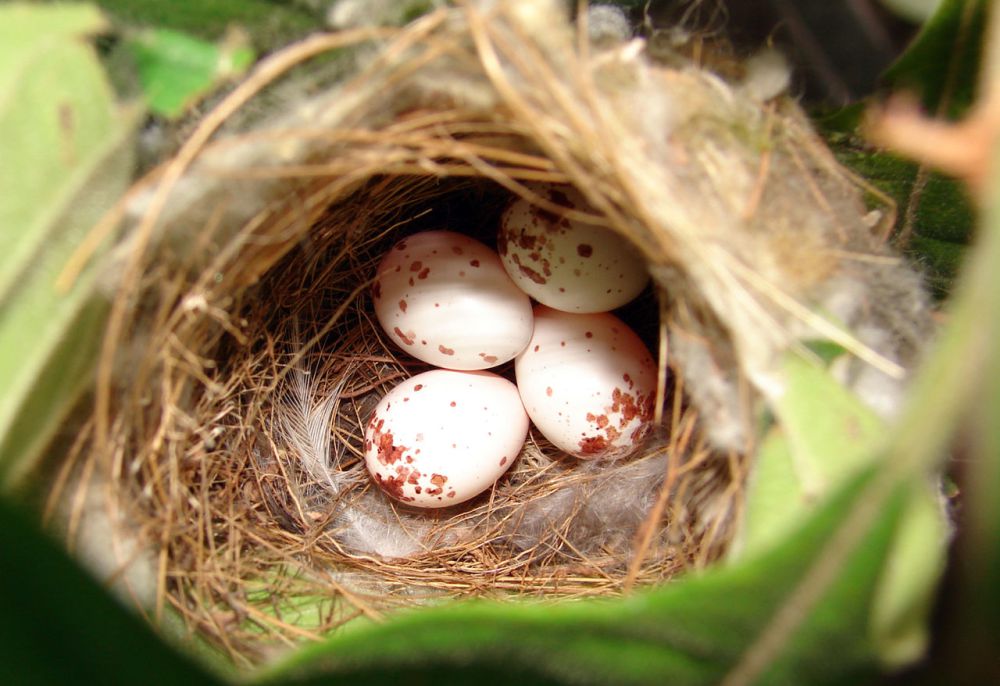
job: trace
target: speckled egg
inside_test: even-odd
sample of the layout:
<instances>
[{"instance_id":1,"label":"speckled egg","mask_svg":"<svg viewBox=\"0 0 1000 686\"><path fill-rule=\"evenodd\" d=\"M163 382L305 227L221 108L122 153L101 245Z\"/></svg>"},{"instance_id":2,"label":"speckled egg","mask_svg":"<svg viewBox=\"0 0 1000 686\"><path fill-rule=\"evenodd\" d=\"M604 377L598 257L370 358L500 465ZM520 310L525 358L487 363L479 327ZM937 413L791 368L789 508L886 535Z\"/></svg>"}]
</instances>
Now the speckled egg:
<instances>
[{"instance_id":1,"label":"speckled egg","mask_svg":"<svg viewBox=\"0 0 1000 686\"><path fill-rule=\"evenodd\" d=\"M385 256L378 267L372 290L376 315L383 329L404 350L418 359L443 368L462 370L486 369L511 360L524 348L531 335L532 317L530 300L506 274L496 253L485 245L465 235L447 231L430 231L413 235L397 243Z\"/></svg>"},{"instance_id":2,"label":"speckled egg","mask_svg":"<svg viewBox=\"0 0 1000 686\"><path fill-rule=\"evenodd\" d=\"M434 370L413 376L399 384L378 403L367 426L364 443L366 465L375 482L391 497L409 505L426 508L440 508L462 503L485 491L509 468L524 444L529 422L514 384L490 372Z\"/></svg>"},{"instance_id":3,"label":"speckled egg","mask_svg":"<svg viewBox=\"0 0 1000 686\"><path fill-rule=\"evenodd\" d=\"M651 429L656 389L657 367L650 353L638 336L618 318L608 313L584 314L565 313L543 306L536 306L533 336L526 350L516 358L515 369L518 388L527 413L538 429L550 442L565 452L583 458L609 458L626 456L636 448Z\"/></svg>"},{"instance_id":4,"label":"speckled egg","mask_svg":"<svg viewBox=\"0 0 1000 686\"><path fill-rule=\"evenodd\" d=\"M626 239L607 228L571 219L518 197L504 211L498 238L498 248L504 268L519 287L539 302L562 311L584 313L608 311L628 303L642 291L648 281L648 272L642 256ZM554 205L594 214L580 193L570 186L530 185L531 190Z\"/></svg>"}]
</instances>

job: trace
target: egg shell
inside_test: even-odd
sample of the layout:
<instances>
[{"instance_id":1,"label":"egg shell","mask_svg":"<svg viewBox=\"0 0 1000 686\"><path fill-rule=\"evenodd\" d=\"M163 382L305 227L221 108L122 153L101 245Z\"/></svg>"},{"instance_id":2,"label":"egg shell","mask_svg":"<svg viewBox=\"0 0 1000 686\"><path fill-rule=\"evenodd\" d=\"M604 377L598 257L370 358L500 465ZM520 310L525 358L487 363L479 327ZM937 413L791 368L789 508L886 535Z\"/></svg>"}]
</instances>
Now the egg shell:
<instances>
[{"instance_id":1,"label":"egg shell","mask_svg":"<svg viewBox=\"0 0 1000 686\"><path fill-rule=\"evenodd\" d=\"M642 291L649 279L647 267L640 253L628 240L605 227L570 219L518 197L504 211L498 236L498 248L504 268L519 287L542 304L562 311L584 313L609 311L628 303ZM570 186L530 185L530 190L557 205L590 213L595 213L579 192Z\"/></svg>"},{"instance_id":2,"label":"egg shell","mask_svg":"<svg viewBox=\"0 0 1000 686\"><path fill-rule=\"evenodd\" d=\"M578 314L561 312L544 306L536 306L533 336L527 348L515 360L516 381L526 411L540 432L553 444L565 452L583 458L617 458L626 456L637 448L652 426L656 390L657 366L641 339L622 321L609 313Z\"/></svg>"},{"instance_id":3,"label":"egg shell","mask_svg":"<svg viewBox=\"0 0 1000 686\"><path fill-rule=\"evenodd\" d=\"M526 346L532 331L531 300L509 279L494 250L465 235L447 231L429 231L413 235L399 242L385 255L378 268L372 288L376 316L385 332L405 351L420 360L444 368L462 370L487 369L511 360Z\"/></svg>"},{"instance_id":4,"label":"egg shell","mask_svg":"<svg viewBox=\"0 0 1000 686\"><path fill-rule=\"evenodd\" d=\"M395 387L378 403L367 426L364 442L366 466L377 484L390 496L409 505L426 508L440 508L462 503L485 491L509 468L525 443L529 422L514 384L490 372L474 371L433 370L411 377Z\"/></svg>"}]
</instances>

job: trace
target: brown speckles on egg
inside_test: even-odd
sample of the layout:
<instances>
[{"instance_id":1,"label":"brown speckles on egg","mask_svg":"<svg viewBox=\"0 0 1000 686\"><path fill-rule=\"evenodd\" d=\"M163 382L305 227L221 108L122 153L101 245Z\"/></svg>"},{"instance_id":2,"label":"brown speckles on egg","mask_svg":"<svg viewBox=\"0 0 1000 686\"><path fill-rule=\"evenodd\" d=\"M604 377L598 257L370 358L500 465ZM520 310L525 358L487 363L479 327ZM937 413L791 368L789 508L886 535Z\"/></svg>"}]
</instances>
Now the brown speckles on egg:
<instances>
[{"instance_id":1,"label":"brown speckles on egg","mask_svg":"<svg viewBox=\"0 0 1000 686\"><path fill-rule=\"evenodd\" d=\"M398 302L398 306L400 310L404 313L407 311L407 303L405 299L400 299Z\"/></svg>"},{"instance_id":2,"label":"brown speckles on egg","mask_svg":"<svg viewBox=\"0 0 1000 686\"><path fill-rule=\"evenodd\" d=\"M424 388L423 384L419 383L415 385L413 391L418 392Z\"/></svg>"},{"instance_id":3,"label":"brown speckles on egg","mask_svg":"<svg viewBox=\"0 0 1000 686\"><path fill-rule=\"evenodd\" d=\"M519 272L533 282L540 285L547 283L547 279L544 276L528 266L520 263L519 257L515 254L513 257Z\"/></svg>"},{"instance_id":4,"label":"brown speckles on egg","mask_svg":"<svg viewBox=\"0 0 1000 686\"><path fill-rule=\"evenodd\" d=\"M441 495L444 491L444 486L448 480L446 476L436 473L431 475L430 483L435 487L427 490L428 495Z\"/></svg>"},{"instance_id":5,"label":"brown speckles on egg","mask_svg":"<svg viewBox=\"0 0 1000 686\"><path fill-rule=\"evenodd\" d=\"M606 438L600 434L596 436L581 438L579 444L579 451L581 455L588 456L594 456L606 452L608 448L608 444Z\"/></svg>"},{"instance_id":6,"label":"brown speckles on egg","mask_svg":"<svg viewBox=\"0 0 1000 686\"><path fill-rule=\"evenodd\" d=\"M392 432L384 432L380 429L384 425L384 421L382 424L377 424L372 427L370 444L376 451L376 456L379 463L386 466L395 464L402 459L406 450L405 446L395 444Z\"/></svg>"},{"instance_id":7,"label":"brown speckles on egg","mask_svg":"<svg viewBox=\"0 0 1000 686\"><path fill-rule=\"evenodd\" d=\"M374 475L378 486L390 496L397 500L404 502L412 502L414 498L405 495L404 488L407 474L398 474L394 476L376 474Z\"/></svg>"},{"instance_id":8,"label":"brown speckles on egg","mask_svg":"<svg viewBox=\"0 0 1000 686\"><path fill-rule=\"evenodd\" d=\"M449 406L453 408L457 405L456 401L451 401L449 404Z\"/></svg>"},{"instance_id":9,"label":"brown speckles on egg","mask_svg":"<svg viewBox=\"0 0 1000 686\"><path fill-rule=\"evenodd\" d=\"M548 397L552 397L553 393L553 389L550 385L549 387L547 387L545 392Z\"/></svg>"},{"instance_id":10,"label":"brown speckles on egg","mask_svg":"<svg viewBox=\"0 0 1000 686\"><path fill-rule=\"evenodd\" d=\"M439 352L444 355L452 356L455 354L455 350L451 348L446 347L443 345L439 345L438 348Z\"/></svg>"},{"instance_id":11,"label":"brown speckles on egg","mask_svg":"<svg viewBox=\"0 0 1000 686\"><path fill-rule=\"evenodd\" d=\"M411 272L420 272L423 267L422 262L418 260L411 263L410 268L409 268Z\"/></svg>"},{"instance_id":12,"label":"brown speckles on egg","mask_svg":"<svg viewBox=\"0 0 1000 686\"><path fill-rule=\"evenodd\" d=\"M412 332L404 333L397 325L393 330L396 335L404 344L409 346L414 344L414 340L415 334Z\"/></svg>"},{"instance_id":13,"label":"brown speckles on egg","mask_svg":"<svg viewBox=\"0 0 1000 686\"><path fill-rule=\"evenodd\" d=\"M485 362L489 364L494 364L498 361L498 357L494 355L491 355L481 352L477 355Z\"/></svg>"},{"instance_id":14,"label":"brown speckles on egg","mask_svg":"<svg viewBox=\"0 0 1000 686\"><path fill-rule=\"evenodd\" d=\"M420 271L417 276L417 278L422 280L427 278L430 272L430 267L426 267Z\"/></svg>"},{"instance_id":15,"label":"brown speckles on egg","mask_svg":"<svg viewBox=\"0 0 1000 686\"><path fill-rule=\"evenodd\" d=\"M395 249L399 251L401 251L405 250L407 246L407 241L403 240L396 244Z\"/></svg>"},{"instance_id":16,"label":"brown speckles on egg","mask_svg":"<svg viewBox=\"0 0 1000 686\"><path fill-rule=\"evenodd\" d=\"M480 266L480 262L478 259L474 259L469 262L470 266L471 266L475 268L479 268Z\"/></svg>"},{"instance_id":17,"label":"brown speckles on egg","mask_svg":"<svg viewBox=\"0 0 1000 686\"><path fill-rule=\"evenodd\" d=\"M456 255L461 255L465 252L462 250L464 249L459 246L452 246L452 252Z\"/></svg>"},{"instance_id":18,"label":"brown speckles on egg","mask_svg":"<svg viewBox=\"0 0 1000 686\"><path fill-rule=\"evenodd\" d=\"M593 253L593 248L591 245L582 243L578 244L576 249L579 256L585 258L590 258Z\"/></svg>"},{"instance_id":19,"label":"brown speckles on egg","mask_svg":"<svg viewBox=\"0 0 1000 686\"><path fill-rule=\"evenodd\" d=\"M585 338L589 339L593 338L593 332L589 331L586 331L585 334Z\"/></svg>"},{"instance_id":20,"label":"brown speckles on egg","mask_svg":"<svg viewBox=\"0 0 1000 686\"><path fill-rule=\"evenodd\" d=\"M502 467L506 465L508 461L508 457L507 456L503 456L501 460L500 460L498 465Z\"/></svg>"}]
</instances>

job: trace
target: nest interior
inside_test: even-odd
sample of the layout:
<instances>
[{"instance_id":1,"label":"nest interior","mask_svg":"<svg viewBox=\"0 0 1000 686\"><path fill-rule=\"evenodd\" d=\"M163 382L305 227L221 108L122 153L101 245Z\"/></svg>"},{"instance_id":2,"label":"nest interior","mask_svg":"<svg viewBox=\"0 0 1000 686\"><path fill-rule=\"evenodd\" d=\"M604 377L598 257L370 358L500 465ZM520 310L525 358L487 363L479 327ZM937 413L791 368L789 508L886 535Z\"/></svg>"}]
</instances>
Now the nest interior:
<instances>
[{"instance_id":1,"label":"nest interior","mask_svg":"<svg viewBox=\"0 0 1000 686\"><path fill-rule=\"evenodd\" d=\"M555 2L512 2L436 10L402 29L362 29L308 40L270 58L196 127L187 143L125 198L115 219L126 224L109 285L114 301L91 422L53 490L57 501L74 482L97 493L112 530L115 570L142 606L173 611L240 661L255 663L276 646L314 638L360 615L378 619L391 609L458 596L580 598L652 584L721 556L736 527L759 406L780 389L779 355L800 339L825 336L847 347L864 365L847 373L856 385L875 385L878 398L895 397L894 379L927 335L916 280L880 243L860 183L838 166L793 104L761 90L759 73L723 79L678 54L669 65L653 63L635 40L590 45ZM571 183L587 197L600 221L634 243L647 258L654 285L622 314L661 355L658 431L634 458L611 464L570 460L533 433L514 466L489 493L462 506L421 514L395 504L370 484L360 458L363 429L372 405L400 379L424 369L387 343L373 317L368 289L378 258L398 237L426 228L459 229L491 243L503 204L516 194L530 196L527 182ZM355 49L344 79L266 115L240 119L245 104L310 56ZM807 313L820 309L857 336ZM145 567L153 583L136 582L132 568ZM83 514L69 528L86 526Z\"/></svg>"}]
</instances>

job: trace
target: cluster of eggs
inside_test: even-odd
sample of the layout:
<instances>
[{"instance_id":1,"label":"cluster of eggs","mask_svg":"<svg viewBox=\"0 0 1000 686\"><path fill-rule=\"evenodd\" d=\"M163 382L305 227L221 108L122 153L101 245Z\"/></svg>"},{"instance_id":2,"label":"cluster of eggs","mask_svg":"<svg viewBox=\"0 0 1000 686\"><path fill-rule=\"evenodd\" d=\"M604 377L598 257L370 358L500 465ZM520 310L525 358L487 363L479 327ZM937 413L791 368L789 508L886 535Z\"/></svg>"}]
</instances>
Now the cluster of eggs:
<instances>
[{"instance_id":1,"label":"cluster of eggs","mask_svg":"<svg viewBox=\"0 0 1000 686\"><path fill-rule=\"evenodd\" d=\"M372 288L375 313L381 326L397 345L417 359L441 368L407 378L380 400L367 426L364 445L367 469L385 492L403 503L426 508L446 507L469 500L490 487L508 468L525 442L530 420L553 445L580 458L619 458L634 450L651 426L657 368L647 348L628 326L608 311L635 299L649 279L645 264L633 247L608 229L585 221L581 194L562 186L532 186L537 202L517 198L503 213L496 251L467 235L448 231L430 231L409 236L392 247L381 261ZM516 384L487 370L513 360Z\"/></svg>"}]
</instances>

